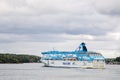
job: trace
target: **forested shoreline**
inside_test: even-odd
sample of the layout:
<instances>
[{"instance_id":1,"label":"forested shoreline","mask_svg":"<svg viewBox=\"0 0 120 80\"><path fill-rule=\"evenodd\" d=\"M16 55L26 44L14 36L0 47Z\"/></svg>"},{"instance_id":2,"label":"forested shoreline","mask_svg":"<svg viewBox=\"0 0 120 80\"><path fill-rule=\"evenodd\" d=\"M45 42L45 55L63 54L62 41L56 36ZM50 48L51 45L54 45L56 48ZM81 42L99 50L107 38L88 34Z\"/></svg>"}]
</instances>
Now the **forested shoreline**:
<instances>
[{"instance_id":1,"label":"forested shoreline","mask_svg":"<svg viewBox=\"0 0 120 80\"><path fill-rule=\"evenodd\" d=\"M33 55L19 54L6 54L0 53L0 63L28 63L39 62L41 57Z\"/></svg>"},{"instance_id":2,"label":"forested shoreline","mask_svg":"<svg viewBox=\"0 0 120 80\"><path fill-rule=\"evenodd\" d=\"M120 55L119 57L113 58L106 58L106 64L119 64L120 66Z\"/></svg>"}]
</instances>

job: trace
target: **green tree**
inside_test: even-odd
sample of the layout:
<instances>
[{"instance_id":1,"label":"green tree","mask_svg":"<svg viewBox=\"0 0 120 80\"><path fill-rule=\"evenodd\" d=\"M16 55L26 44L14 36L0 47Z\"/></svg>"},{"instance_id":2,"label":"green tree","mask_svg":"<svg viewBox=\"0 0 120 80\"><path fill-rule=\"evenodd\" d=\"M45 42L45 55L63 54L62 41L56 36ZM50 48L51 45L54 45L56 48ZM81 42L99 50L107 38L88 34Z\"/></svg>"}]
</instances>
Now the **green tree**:
<instances>
[{"instance_id":1,"label":"green tree","mask_svg":"<svg viewBox=\"0 0 120 80\"><path fill-rule=\"evenodd\" d=\"M12 54L0 54L0 63L24 63L37 62L39 61L41 57L32 55L22 55L18 54L20 55Z\"/></svg>"}]
</instances>

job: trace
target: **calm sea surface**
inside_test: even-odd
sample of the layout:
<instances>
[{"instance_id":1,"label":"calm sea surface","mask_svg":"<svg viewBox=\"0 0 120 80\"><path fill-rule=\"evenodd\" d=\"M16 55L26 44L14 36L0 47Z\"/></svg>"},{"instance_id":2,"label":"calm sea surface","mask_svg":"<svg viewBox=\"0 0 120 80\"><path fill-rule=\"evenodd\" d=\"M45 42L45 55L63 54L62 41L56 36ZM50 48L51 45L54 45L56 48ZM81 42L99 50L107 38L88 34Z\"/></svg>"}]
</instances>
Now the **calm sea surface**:
<instances>
[{"instance_id":1,"label":"calm sea surface","mask_svg":"<svg viewBox=\"0 0 120 80\"><path fill-rule=\"evenodd\" d=\"M40 63L29 63L25 64L0 64L0 80L120 80L120 65L106 65L106 69L89 69L73 68L59 68L45 67L41 67L44 66Z\"/></svg>"}]
</instances>

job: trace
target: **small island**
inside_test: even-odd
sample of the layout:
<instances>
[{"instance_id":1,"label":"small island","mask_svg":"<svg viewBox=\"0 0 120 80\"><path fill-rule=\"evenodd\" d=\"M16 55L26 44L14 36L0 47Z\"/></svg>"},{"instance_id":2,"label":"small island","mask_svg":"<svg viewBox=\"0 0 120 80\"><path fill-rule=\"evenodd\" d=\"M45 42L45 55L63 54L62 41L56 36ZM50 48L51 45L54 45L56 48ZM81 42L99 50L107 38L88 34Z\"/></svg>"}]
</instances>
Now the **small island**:
<instances>
[{"instance_id":1,"label":"small island","mask_svg":"<svg viewBox=\"0 0 120 80\"><path fill-rule=\"evenodd\" d=\"M40 62L40 59L41 57L33 55L19 54L13 54L5 53L7 54L3 53L0 53L0 63L31 63Z\"/></svg>"}]
</instances>

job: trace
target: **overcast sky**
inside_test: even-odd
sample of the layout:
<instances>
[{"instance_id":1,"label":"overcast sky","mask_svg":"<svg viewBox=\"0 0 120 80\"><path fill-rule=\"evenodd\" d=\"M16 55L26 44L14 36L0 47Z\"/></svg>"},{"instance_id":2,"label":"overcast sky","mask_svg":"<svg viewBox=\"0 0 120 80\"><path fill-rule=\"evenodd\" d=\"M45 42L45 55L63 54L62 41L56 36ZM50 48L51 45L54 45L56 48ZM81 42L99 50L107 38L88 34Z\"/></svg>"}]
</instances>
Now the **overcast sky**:
<instances>
[{"instance_id":1,"label":"overcast sky","mask_svg":"<svg viewBox=\"0 0 120 80\"><path fill-rule=\"evenodd\" d=\"M105 57L113 57L120 56L120 0L0 0L0 52L3 53L27 54L40 55L41 52L53 50L53 47L55 50L64 51L72 51L76 49L81 42L85 42L87 47L89 51L94 51L102 53Z\"/></svg>"}]
</instances>

